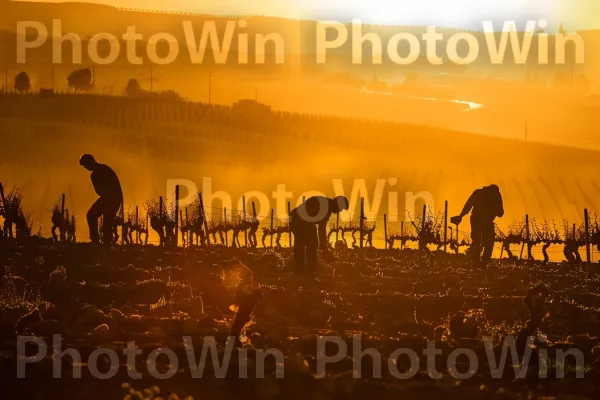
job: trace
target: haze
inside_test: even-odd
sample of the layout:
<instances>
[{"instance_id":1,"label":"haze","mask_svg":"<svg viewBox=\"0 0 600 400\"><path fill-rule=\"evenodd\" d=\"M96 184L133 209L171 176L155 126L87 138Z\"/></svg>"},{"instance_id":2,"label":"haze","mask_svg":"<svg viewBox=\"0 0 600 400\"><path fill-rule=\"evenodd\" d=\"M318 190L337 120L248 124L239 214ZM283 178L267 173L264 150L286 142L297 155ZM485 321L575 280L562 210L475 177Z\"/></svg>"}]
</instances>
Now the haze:
<instances>
[{"instance_id":1,"label":"haze","mask_svg":"<svg viewBox=\"0 0 600 400\"><path fill-rule=\"evenodd\" d=\"M247 14L309 19L333 19L347 21L357 18L370 23L420 25L434 24L460 28L477 29L481 27L481 19L500 20L513 19L519 21L530 19L545 19L554 24L563 23L571 29L592 29L600 27L600 23L593 17L600 12L600 4L594 0L422 0L417 2L405 0L373 0L368 2L357 0L332 0L325 2L314 0L258 0L251 2L239 0L210 1L176 0L169 1L161 0L106 0L90 1L82 0L85 2L111 5L116 7L184 12L220 14ZM61 0L48 0L47 2L61 3Z\"/></svg>"}]
</instances>

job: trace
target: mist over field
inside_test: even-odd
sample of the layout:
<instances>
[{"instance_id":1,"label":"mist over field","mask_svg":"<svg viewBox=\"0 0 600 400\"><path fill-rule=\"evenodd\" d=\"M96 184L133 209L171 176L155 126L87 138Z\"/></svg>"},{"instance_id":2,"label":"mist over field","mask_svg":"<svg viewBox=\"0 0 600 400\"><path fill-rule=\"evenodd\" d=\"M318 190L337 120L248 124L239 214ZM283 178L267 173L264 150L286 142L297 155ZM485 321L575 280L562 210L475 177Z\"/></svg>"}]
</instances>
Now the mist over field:
<instances>
[{"instance_id":1,"label":"mist over field","mask_svg":"<svg viewBox=\"0 0 600 400\"><path fill-rule=\"evenodd\" d=\"M26 195L25 202L35 213L33 220L42 224L44 234L49 232L49 210L62 193L67 193L68 208L83 222L87 206L95 197L86 172L78 168L77 160L82 153L93 151L99 161L109 163L119 174L124 190L126 208L144 204L145 199L174 196L166 191L169 178L189 180L205 193L224 191L231 197L232 205L215 199L213 207L239 210L241 196L248 191L260 191L269 199L268 208L257 211L265 218L274 207L281 218L288 211L276 202L274 193L282 183L293 205L308 191L319 191L329 196L345 194L354 197L352 215L358 215L357 197L366 197L368 214L405 216L406 193L430 192L433 196L435 213L443 211L444 200L449 200L451 212L458 212L473 189L492 183L500 185L505 201L505 221L520 219L527 213L540 219L580 221L582 208L596 206L600 187L594 172L598 162L593 151L468 134L445 130L379 122L287 115L275 115L256 119L251 115L238 115L228 107L121 99L107 97L62 95L53 99L2 97L3 139L7 145L1 148L2 171L6 182L18 186ZM344 193L335 193L334 180L342 183ZM411 213L419 212L422 203L420 199ZM205 178L210 178L210 186L203 187Z\"/></svg>"}]
</instances>

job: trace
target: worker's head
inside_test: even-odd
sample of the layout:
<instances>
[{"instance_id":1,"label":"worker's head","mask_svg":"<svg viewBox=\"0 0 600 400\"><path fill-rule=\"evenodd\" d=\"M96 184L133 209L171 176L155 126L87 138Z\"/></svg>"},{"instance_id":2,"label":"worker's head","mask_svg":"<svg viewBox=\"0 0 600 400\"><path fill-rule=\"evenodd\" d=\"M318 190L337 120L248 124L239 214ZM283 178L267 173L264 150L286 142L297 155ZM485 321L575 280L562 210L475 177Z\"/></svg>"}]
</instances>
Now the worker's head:
<instances>
[{"instance_id":1,"label":"worker's head","mask_svg":"<svg viewBox=\"0 0 600 400\"><path fill-rule=\"evenodd\" d=\"M491 191L497 192L499 193L500 191L498 186L494 184L490 185L486 187Z\"/></svg>"},{"instance_id":2,"label":"worker's head","mask_svg":"<svg viewBox=\"0 0 600 400\"><path fill-rule=\"evenodd\" d=\"M333 199L332 210L332 212L336 214L349 209L349 202L347 198L343 196L338 196Z\"/></svg>"},{"instance_id":3,"label":"worker's head","mask_svg":"<svg viewBox=\"0 0 600 400\"><path fill-rule=\"evenodd\" d=\"M93 171L97 163L94 157L90 154L83 154L79 160L79 164L85 168L90 171Z\"/></svg>"}]
</instances>

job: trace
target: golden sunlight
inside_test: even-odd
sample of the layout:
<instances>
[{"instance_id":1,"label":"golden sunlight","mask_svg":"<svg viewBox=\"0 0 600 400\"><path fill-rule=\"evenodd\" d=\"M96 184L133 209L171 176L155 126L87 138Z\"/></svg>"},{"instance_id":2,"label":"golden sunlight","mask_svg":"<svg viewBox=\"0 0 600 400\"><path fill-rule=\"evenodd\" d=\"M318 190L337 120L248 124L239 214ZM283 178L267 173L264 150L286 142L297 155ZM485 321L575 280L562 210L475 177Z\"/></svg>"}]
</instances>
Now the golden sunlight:
<instances>
[{"instance_id":1,"label":"golden sunlight","mask_svg":"<svg viewBox=\"0 0 600 400\"><path fill-rule=\"evenodd\" d=\"M546 19L550 21L559 21L568 20L572 25L585 20L585 10L595 6L595 0L423 0L373 0L369 1L355 0L330 0L326 2L318 0L258 0L251 2L235 0L212 1L173 0L169 1L161 0L81 0L84 2L105 4L121 8L125 8L217 14L245 14L275 16L289 18L343 20L360 19L367 23L386 24L427 25L434 24L460 28L478 28L482 20L500 20ZM60 3L64 0L44 0L44 2Z\"/></svg>"},{"instance_id":2,"label":"golden sunlight","mask_svg":"<svg viewBox=\"0 0 600 400\"><path fill-rule=\"evenodd\" d=\"M485 19L545 19L552 20L556 19L557 0L540 1L536 0L490 0L486 1L476 0L424 0L418 1L374 0L367 3L355 1L334 0L334 4L344 7L348 10L354 12L373 23L386 24L400 24L419 25L436 24L454 27L475 26Z\"/></svg>"}]
</instances>

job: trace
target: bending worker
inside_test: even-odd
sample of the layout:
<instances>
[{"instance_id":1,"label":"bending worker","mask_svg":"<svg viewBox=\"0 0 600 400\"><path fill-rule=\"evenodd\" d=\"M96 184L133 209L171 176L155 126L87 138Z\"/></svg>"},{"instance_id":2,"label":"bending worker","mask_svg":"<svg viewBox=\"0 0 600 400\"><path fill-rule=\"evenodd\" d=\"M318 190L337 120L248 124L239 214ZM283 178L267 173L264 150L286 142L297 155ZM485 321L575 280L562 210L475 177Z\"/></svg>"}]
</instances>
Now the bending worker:
<instances>
[{"instance_id":1,"label":"bending worker","mask_svg":"<svg viewBox=\"0 0 600 400\"><path fill-rule=\"evenodd\" d=\"M495 238L494 218L504 216L503 202L501 194L497 185L490 185L474 191L466 203L460 215L452 218L451 223L459 225L463 217L472 211L470 220L471 222L471 233L472 243L470 251L474 268L486 267L491 259ZM480 261L481 249L483 246L483 254Z\"/></svg>"},{"instance_id":2,"label":"bending worker","mask_svg":"<svg viewBox=\"0 0 600 400\"><path fill-rule=\"evenodd\" d=\"M333 255L330 250L328 244L326 231L328 222L332 214L337 214L349 208L349 203L347 198L342 196L332 199L321 196L316 196L310 198L291 212L290 226L291 230L294 235L294 254L297 272L300 272L308 266L309 271L313 273L317 263L317 254L319 249L323 252L324 256L332 259Z\"/></svg>"},{"instance_id":3,"label":"bending worker","mask_svg":"<svg viewBox=\"0 0 600 400\"><path fill-rule=\"evenodd\" d=\"M116 174L111 168L106 165L98 163L92 155L88 154L81 155L79 164L91 172L91 180L95 191L100 198L92 205L87 214L87 220L89 228L91 243L99 243L98 219L103 216L103 244L107 245L111 245L113 240L112 236L115 219L123 201L123 196L121 186L118 178Z\"/></svg>"}]
</instances>

